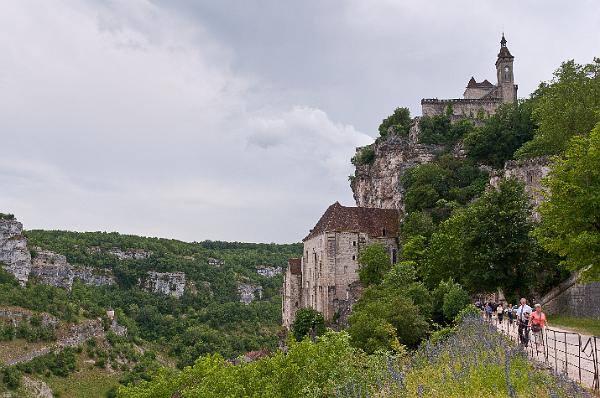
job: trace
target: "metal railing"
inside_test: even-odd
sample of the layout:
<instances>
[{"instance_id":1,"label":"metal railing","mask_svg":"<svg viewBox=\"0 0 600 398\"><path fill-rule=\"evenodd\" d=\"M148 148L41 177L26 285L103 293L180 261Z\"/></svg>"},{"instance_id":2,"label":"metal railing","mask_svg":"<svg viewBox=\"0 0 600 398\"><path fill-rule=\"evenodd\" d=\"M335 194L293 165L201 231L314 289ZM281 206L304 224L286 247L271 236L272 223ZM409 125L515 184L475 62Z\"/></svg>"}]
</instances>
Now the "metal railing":
<instances>
[{"instance_id":1,"label":"metal railing","mask_svg":"<svg viewBox=\"0 0 600 398\"><path fill-rule=\"evenodd\" d=\"M596 391L600 391L600 336L586 336L576 333L553 329L549 327L540 332L541 338L535 336L528 327L523 333L527 340L525 349L530 357L544 364L558 373L562 373L583 385ZM518 324L514 319L512 322L505 318L501 323L496 317L491 319L485 318L496 326L499 331L506 335L513 341L519 344L525 345L519 335Z\"/></svg>"}]
</instances>

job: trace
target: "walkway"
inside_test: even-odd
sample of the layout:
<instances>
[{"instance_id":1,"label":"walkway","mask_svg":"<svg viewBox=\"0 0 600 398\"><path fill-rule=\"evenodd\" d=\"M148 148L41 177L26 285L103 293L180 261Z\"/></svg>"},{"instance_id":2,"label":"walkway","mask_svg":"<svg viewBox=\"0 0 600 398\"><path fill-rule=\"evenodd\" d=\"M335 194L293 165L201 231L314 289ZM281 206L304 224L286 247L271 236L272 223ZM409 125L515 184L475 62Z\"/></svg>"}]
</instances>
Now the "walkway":
<instances>
[{"instance_id":1,"label":"walkway","mask_svg":"<svg viewBox=\"0 0 600 398\"><path fill-rule=\"evenodd\" d=\"M537 347L530 332L530 343L527 351L530 357L559 373L566 374L571 379L591 389L599 391L600 347L600 337L584 335L557 328L547 328L543 336L544 346ZM495 318L491 321L500 331L510 337L512 341L519 342L517 323L509 324L506 319L500 324Z\"/></svg>"}]
</instances>

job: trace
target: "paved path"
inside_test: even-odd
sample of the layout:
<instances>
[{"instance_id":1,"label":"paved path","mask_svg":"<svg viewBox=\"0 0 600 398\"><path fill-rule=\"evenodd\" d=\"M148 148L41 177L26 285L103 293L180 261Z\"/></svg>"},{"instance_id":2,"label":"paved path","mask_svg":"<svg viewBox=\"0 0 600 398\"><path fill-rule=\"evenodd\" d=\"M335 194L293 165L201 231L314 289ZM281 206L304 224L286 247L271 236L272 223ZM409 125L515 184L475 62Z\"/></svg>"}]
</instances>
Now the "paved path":
<instances>
[{"instance_id":1,"label":"paved path","mask_svg":"<svg viewBox=\"0 0 600 398\"><path fill-rule=\"evenodd\" d=\"M598 389L598 379L600 364L600 337L584 335L558 328L551 327L545 330L543 344L536 344L530 332L530 343L527 350L530 357L559 373L567 374L569 378L589 388ZM517 323L509 324L507 320L499 324L495 318L491 322L513 340L519 342Z\"/></svg>"}]
</instances>

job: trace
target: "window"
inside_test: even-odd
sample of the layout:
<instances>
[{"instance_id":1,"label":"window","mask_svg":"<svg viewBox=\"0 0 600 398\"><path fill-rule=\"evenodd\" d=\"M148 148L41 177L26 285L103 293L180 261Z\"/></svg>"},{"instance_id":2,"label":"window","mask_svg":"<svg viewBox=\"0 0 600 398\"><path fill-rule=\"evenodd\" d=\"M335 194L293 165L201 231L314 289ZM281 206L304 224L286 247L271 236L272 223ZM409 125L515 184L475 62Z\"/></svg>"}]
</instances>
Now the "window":
<instances>
[{"instance_id":1,"label":"window","mask_svg":"<svg viewBox=\"0 0 600 398\"><path fill-rule=\"evenodd\" d=\"M352 260L356 260L356 256L354 254L352 257Z\"/></svg>"},{"instance_id":2,"label":"window","mask_svg":"<svg viewBox=\"0 0 600 398\"><path fill-rule=\"evenodd\" d=\"M382 236L384 236L385 238L386 234L386 230L384 227L382 231Z\"/></svg>"},{"instance_id":3,"label":"window","mask_svg":"<svg viewBox=\"0 0 600 398\"><path fill-rule=\"evenodd\" d=\"M356 247L357 242L355 241L353 241L353 246Z\"/></svg>"}]
</instances>

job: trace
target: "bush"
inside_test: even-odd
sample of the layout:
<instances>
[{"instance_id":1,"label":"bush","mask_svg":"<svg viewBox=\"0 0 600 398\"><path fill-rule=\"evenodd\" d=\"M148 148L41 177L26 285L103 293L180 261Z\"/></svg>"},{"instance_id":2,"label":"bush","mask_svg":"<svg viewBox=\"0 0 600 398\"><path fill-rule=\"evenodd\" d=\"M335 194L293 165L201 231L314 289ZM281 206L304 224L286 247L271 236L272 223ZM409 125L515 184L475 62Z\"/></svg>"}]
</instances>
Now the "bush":
<instances>
[{"instance_id":1,"label":"bush","mask_svg":"<svg viewBox=\"0 0 600 398\"><path fill-rule=\"evenodd\" d=\"M394 134L402 135L403 136L407 135L410 129L412 121L410 116L410 112L408 108L396 108L393 114L383 120L378 129L380 136L385 137L389 134L390 130Z\"/></svg>"},{"instance_id":2,"label":"bush","mask_svg":"<svg viewBox=\"0 0 600 398\"><path fill-rule=\"evenodd\" d=\"M10 389L14 390L21 386L22 375L21 371L13 366L3 368L2 373L2 380L5 385Z\"/></svg>"},{"instance_id":3,"label":"bush","mask_svg":"<svg viewBox=\"0 0 600 398\"><path fill-rule=\"evenodd\" d=\"M323 334L325 330L325 324L323 315L319 312L311 308L301 308L297 310L294 321L291 328L294 336L297 341L301 341L305 336L310 335L318 336Z\"/></svg>"},{"instance_id":4,"label":"bush","mask_svg":"<svg viewBox=\"0 0 600 398\"><path fill-rule=\"evenodd\" d=\"M444 300L442 310L444 317L448 320L454 320L461 310L465 308L471 301L469 296L467 292L458 284L454 284L450 289L444 296Z\"/></svg>"},{"instance_id":5,"label":"bush","mask_svg":"<svg viewBox=\"0 0 600 398\"><path fill-rule=\"evenodd\" d=\"M364 287L366 287L372 284L379 284L385 274L391 267L391 260L385 247L379 244L372 244L361 250L358 257L358 261L360 265L358 272L360 280Z\"/></svg>"},{"instance_id":6,"label":"bush","mask_svg":"<svg viewBox=\"0 0 600 398\"><path fill-rule=\"evenodd\" d=\"M373 164L375 158L375 154L374 150L370 145L365 147L361 148L351 160L352 164L356 166Z\"/></svg>"}]
</instances>

